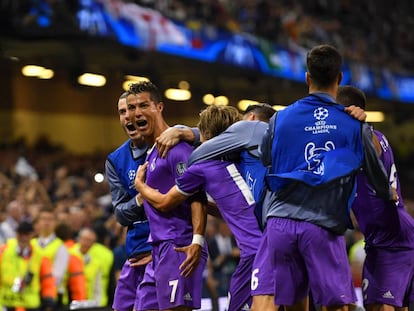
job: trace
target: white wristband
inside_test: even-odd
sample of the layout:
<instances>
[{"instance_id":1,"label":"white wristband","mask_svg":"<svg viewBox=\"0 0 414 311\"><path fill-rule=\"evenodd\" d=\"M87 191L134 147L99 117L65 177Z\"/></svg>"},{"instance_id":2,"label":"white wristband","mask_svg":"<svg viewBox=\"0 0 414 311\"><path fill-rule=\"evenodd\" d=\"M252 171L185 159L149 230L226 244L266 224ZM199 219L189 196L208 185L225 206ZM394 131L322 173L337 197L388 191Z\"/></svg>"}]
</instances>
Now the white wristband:
<instances>
[{"instance_id":1,"label":"white wristband","mask_svg":"<svg viewBox=\"0 0 414 311\"><path fill-rule=\"evenodd\" d=\"M192 244L197 244L201 246L202 248L204 245L205 239L203 235L199 234L194 234L193 237L191 245Z\"/></svg>"}]
</instances>

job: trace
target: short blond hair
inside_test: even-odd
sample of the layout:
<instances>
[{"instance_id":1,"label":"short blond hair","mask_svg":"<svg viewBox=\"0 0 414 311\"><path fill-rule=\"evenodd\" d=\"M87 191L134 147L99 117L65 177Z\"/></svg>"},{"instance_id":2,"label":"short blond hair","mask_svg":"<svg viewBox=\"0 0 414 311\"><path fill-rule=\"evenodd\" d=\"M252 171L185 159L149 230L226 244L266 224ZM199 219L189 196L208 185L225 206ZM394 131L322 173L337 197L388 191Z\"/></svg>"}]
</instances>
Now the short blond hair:
<instances>
[{"instance_id":1,"label":"short blond hair","mask_svg":"<svg viewBox=\"0 0 414 311\"><path fill-rule=\"evenodd\" d=\"M200 119L198 125L197 125L200 131L200 133L206 141L207 140L220 134L224 131L231 125L236 122L242 120L242 116L239 111L235 107L231 106L218 106L212 105L203 110L200 114Z\"/></svg>"}]
</instances>

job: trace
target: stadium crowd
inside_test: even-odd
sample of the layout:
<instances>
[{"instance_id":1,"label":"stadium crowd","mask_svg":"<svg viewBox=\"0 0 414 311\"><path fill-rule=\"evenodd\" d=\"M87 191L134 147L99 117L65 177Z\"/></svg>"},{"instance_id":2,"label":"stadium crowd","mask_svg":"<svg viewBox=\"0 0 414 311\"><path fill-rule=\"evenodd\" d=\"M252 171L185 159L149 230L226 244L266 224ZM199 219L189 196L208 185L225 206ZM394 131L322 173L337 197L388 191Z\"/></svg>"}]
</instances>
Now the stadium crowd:
<instances>
[{"instance_id":1,"label":"stadium crowd","mask_svg":"<svg viewBox=\"0 0 414 311\"><path fill-rule=\"evenodd\" d=\"M414 4L410 1L400 1L396 4L389 2L378 2L373 0L365 1L350 0L334 1L315 0L309 1L296 0L292 1L254 0L233 1L225 0L199 0L195 1L177 0L154 1L150 0L135 0L137 4L150 7L160 11L170 18L184 23L191 28L212 26L229 31L243 32L256 35L267 39L285 47L289 47L294 50L305 51L309 48L322 42L331 44L337 47L348 60L366 63L371 66L385 66L393 70L410 72L414 69L412 51L414 47L414 37L410 30L414 24L414 20L410 13L414 8Z\"/></svg>"},{"instance_id":2,"label":"stadium crowd","mask_svg":"<svg viewBox=\"0 0 414 311\"><path fill-rule=\"evenodd\" d=\"M215 31L221 30L251 34L265 38L282 46L302 52L321 42L332 44L338 48L347 60L365 63L374 68L383 67L402 73L410 73L414 70L413 61L414 36L410 30L414 23L414 19L411 13L414 8L412 1L400 1L396 3L388 1L378 2L374 0L363 1L351 0L332 1L316 0L308 1L296 0L292 1L252 0L235 1L227 0L119 0L117 1L130 2L159 11L164 15L195 30L206 27L213 36ZM3 23L10 21L11 25L26 24L31 25L36 14L43 14L52 18L51 22L59 25L59 29L53 29L50 33L61 33L63 27L66 34L75 29L75 17L79 4L77 0L63 1L59 0L49 1L39 1L25 0L18 3L7 1L0 1ZM112 5L116 6L116 1L112 1ZM106 0L98 0L97 2L106 2Z\"/></svg>"}]
</instances>

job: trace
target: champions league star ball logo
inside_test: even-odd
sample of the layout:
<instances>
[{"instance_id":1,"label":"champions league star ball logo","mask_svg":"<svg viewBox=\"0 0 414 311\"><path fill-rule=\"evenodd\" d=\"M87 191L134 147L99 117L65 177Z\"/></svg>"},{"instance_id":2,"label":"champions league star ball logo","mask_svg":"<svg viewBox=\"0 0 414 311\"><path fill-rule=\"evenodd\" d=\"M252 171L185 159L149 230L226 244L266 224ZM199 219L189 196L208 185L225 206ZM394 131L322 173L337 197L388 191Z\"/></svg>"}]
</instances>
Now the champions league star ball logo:
<instances>
[{"instance_id":1,"label":"champions league star ball logo","mask_svg":"<svg viewBox=\"0 0 414 311\"><path fill-rule=\"evenodd\" d=\"M128 175L129 179L131 180L135 180L136 171L134 170L129 170Z\"/></svg>"},{"instance_id":2,"label":"champions league star ball logo","mask_svg":"<svg viewBox=\"0 0 414 311\"><path fill-rule=\"evenodd\" d=\"M304 131L307 132L311 132L312 134L316 134L329 133L333 130L337 130L337 125L335 124L327 124L327 121L325 121L328 117L329 116L329 112L327 108L322 107L318 107L313 111L313 115L316 120L313 125L307 125L304 127Z\"/></svg>"},{"instance_id":3,"label":"champions league star ball logo","mask_svg":"<svg viewBox=\"0 0 414 311\"><path fill-rule=\"evenodd\" d=\"M322 107L319 107L314 110L314 116L317 120L321 121L326 119L329 115L329 113L327 109Z\"/></svg>"},{"instance_id":4,"label":"champions league star ball logo","mask_svg":"<svg viewBox=\"0 0 414 311\"><path fill-rule=\"evenodd\" d=\"M128 174L129 182L129 189L135 189L135 185L134 182L136 174L136 171L132 169L130 169L127 174Z\"/></svg>"}]
</instances>

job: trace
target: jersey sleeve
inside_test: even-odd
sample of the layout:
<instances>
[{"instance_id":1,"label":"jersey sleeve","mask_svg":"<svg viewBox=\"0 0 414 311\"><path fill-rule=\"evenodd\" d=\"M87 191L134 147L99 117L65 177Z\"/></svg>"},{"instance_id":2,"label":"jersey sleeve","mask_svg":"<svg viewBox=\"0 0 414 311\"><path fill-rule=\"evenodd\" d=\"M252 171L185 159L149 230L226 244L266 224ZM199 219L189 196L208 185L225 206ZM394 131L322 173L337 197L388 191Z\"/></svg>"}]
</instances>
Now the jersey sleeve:
<instances>
[{"instance_id":1,"label":"jersey sleeve","mask_svg":"<svg viewBox=\"0 0 414 311\"><path fill-rule=\"evenodd\" d=\"M125 189L120 180L112 164L109 160L106 160L105 165L106 176L110 190L113 208L116 219L121 225L126 226L132 225L136 221L142 219L143 208L139 206L136 201L135 196L131 197Z\"/></svg>"},{"instance_id":2,"label":"jersey sleeve","mask_svg":"<svg viewBox=\"0 0 414 311\"><path fill-rule=\"evenodd\" d=\"M377 196L386 200L392 200L392 191L388 181L388 176L385 169L383 164L376 150L372 141L372 135L374 135L371 129L368 124L364 123L362 126L362 141L364 148L364 170L371 186L375 189Z\"/></svg>"},{"instance_id":3,"label":"jersey sleeve","mask_svg":"<svg viewBox=\"0 0 414 311\"><path fill-rule=\"evenodd\" d=\"M193 165L186 170L185 173L176 180L176 186L178 191L185 195L189 196L194 194L201 190L204 190L204 184L205 180L203 172L199 165Z\"/></svg>"},{"instance_id":4,"label":"jersey sleeve","mask_svg":"<svg viewBox=\"0 0 414 311\"><path fill-rule=\"evenodd\" d=\"M278 115L277 111L271 118L269 122L269 124L263 136L262 141L259 147L259 156L264 166L267 167L272 165L272 147L274 131L276 121L277 113Z\"/></svg>"},{"instance_id":5,"label":"jersey sleeve","mask_svg":"<svg viewBox=\"0 0 414 311\"><path fill-rule=\"evenodd\" d=\"M233 153L236 153L247 147L252 138L252 134L256 125L254 121L239 121L232 125L225 131L221 134L203 143L196 149L192 153L189 160L189 166L200 161L210 159L218 159L222 157L227 156Z\"/></svg>"},{"instance_id":6,"label":"jersey sleeve","mask_svg":"<svg viewBox=\"0 0 414 311\"><path fill-rule=\"evenodd\" d=\"M188 160L193 149L187 142L181 142L178 144L169 151L166 158L168 162L168 165L172 175L176 179L183 175L187 168Z\"/></svg>"}]
</instances>

